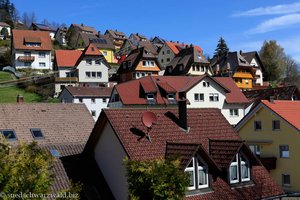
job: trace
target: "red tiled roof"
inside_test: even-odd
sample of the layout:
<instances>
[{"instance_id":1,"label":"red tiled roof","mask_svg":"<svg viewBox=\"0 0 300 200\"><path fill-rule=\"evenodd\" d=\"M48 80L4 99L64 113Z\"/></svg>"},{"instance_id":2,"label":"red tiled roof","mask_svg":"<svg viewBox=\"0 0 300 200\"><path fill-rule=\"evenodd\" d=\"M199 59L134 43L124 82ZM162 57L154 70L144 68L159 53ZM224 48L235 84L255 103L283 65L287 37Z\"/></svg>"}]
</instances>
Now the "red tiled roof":
<instances>
[{"instance_id":1,"label":"red tiled roof","mask_svg":"<svg viewBox=\"0 0 300 200\"><path fill-rule=\"evenodd\" d=\"M166 45L168 45L174 53L174 54L178 54L181 49L186 47L187 46L189 47L190 45L179 43L170 42L166 42ZM199 53L203 53L203 50L198 46L194 46L198 51Z\"/></svg>"},{"instance_id":2,"label":"red tiled roof","mask_svg":"<svg viewBox=\"0 0 300 200\"><path fill-rule=\"evenodd\" d=\"M75 67L76 64L78 60L81 56L82 55L82 51L78 50L57 50L55 51L55 55L56 63L57 67Z\"/></svg>"},{"instance_id":3,"label":"red tiled roof","mask_svg":"<svg viewBox=\"0 0 300 200\"><path fill-rule=\"evenodd\" d=\"M18 50L34 50L49 51L53 49L51 39L48 32L42 31L22 30L12 30L13 40L13 47ZM31 39L29 38L33 39L33 37L36 42L37 40L41 42L41 46L40 47L30 46L25 46L24 40L27 39Z\"/></svg>"},{"instance_id":4,"label":"red tiled roof","mask_svg":"<svg viewBox=\"0 0 300 200\"><path fill-rule=\"evenodd\" d=\"M296 101L280 100L274 100L274 102L272 103L266 100L262 100L262 103L272 110L289 123L299 130L300 130L300 101Z\"/></svg>"},{"instance_id":5,"label":"red tiled roof","mask_svg":"<svg viewBox=\"0 0 300 200\"><path fill-rule=\"evenodd\" d=\"M184 160L188 163L188 157L201 147L207 152L209 152L209 140L233 140L233 143L237 143L241 144L242 142L238 134L222 115L219 109L208 108L196 109L188 109L187 114L188 118L187 121L190 128L188 132L183 131L179 126L178 113L178 109L126 109L104 109L95 127L102 127L98 125L108 120L129 158L135 160L150 160L160 158L164 158L167 152L174 155L178 152L185 152ZM212 178L212 192L204 194L188 196L184 199L260 199L264 197L279 195L283 193L282 190L270 176L263 166L255 164L252 168L252 176L253 184L247 186L232 189L228 182L227 178L223 178L219 174ZM157 121L149 131L141 121L142 114L147 111L151 111L156 115ZM103 130L95 128L92 133L87 145L91 148L95 145ZM217 151L227 151L231 152L233 148L221 144L222 148ZM150 135L151 142L145 136ZM167 147L170 143L174 144L168 148ZM213 151L215 155L220 152ZM226 170L221 173L227 173ZM234 147L236 151L239 149Z\"/></svg>"},{"instance_id":6,"label":"red tiled roof","mask_svg":"<svg viewBox=\"0 0 300 200\"><path fill-rule=\"evenodd\" d=\"M175 89L166 82L160 81L156 83L158 84L157 85L162 88L165 92L170 93L176 93L177 92L176 89Z\"/></svg>"},{"instance_id":7,"label":"red tiled roof","mask_svg":"<svg viewBox=\"0 0 300 200\"><path fill-rule=\"evenodd\" d=\"M230 92L226 94L226 102L229 103L249 103L248 99L245 96L237 86L231 77L214 77L214 79L215 79L221 83L223 85L230 90Z\"/></svg>"},{"instance_id":8,"label":"red tiled roof","mask_svg":"<svg viewBox=\"0 0 300 200\"><path fill-rule=\"evenodd\" d=\"M85 55L98 56L102 56L102 54L98 49L93 43L90 43L85 49L83 53Z\"/></svg>"},{"instance_id":9,"label":"red tiled roof","mask_svg":"<svg viewBox=\"0 0 300 200\"><path fill-rule=\"evenodd\" d=\"M73 87L69 86L65 89L68 90L72 96L77 97L110 97L111 93L113 88L111 87Z\"/></svg>"}]
</instances>

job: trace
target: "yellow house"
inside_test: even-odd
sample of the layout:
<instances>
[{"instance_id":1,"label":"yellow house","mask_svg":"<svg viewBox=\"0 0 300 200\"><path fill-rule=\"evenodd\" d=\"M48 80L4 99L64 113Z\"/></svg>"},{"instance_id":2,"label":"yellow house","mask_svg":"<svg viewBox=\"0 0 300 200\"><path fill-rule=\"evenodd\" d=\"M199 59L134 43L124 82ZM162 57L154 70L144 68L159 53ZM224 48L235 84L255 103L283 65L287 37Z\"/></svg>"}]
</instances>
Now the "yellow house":
<instances>
[{"instance_id":1,"label":"yellow house","mask_svg":"<svg viewBox=\"0 0 300 200\"><path fill-rule=\"evenodd\" d=\"M242 139L244 139L255 154L260 157L261 161L270 172L271 176L281 185L286 192L300 192L300 171L299 167L300 161L300 101L291 101L275 100L270 102L266 100L262 100L262 102L255 107L236 127L236 128Z\"/></svg>"},{"instance_id":2,"label":"yellow house","mask_svg":"<svg viewBox=\"0 0 300 200\"><path fill-rule=\"evenodd\" d=\"M236 84L239 88L244 90L251 89L252 89L253 86L252 83L254 79L254 77L252 71L252 67L247 67L249 68L242 67L244 68L239 68L233 75L232 77L234 80Z\"/></svg>"}]
</instances>

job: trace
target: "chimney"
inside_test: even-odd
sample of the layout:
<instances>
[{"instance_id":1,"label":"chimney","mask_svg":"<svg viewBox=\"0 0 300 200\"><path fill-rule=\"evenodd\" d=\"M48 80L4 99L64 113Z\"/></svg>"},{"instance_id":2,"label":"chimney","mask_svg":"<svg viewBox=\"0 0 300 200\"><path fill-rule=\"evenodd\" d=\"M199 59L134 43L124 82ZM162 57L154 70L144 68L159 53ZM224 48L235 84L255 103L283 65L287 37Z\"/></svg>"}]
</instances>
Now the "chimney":
<instances>
[{"instance_id":1,"label":"chimney","mask_svg":"<svg viewBox=\"0 0 300 200\"><path fill-rule=\"evenodd\" d=\"M22 95L18 94L17 97L17 103L23 103L24 101L24 97Z\"/></svg>"},{"instance_id":2,"label":"chimney","mask_svg":"<svg viewBox=\"0 0 300 200\"><path fill-rule=\"evenodd\" d=\"M241 49L239 53L240 53L241 56L242 54L242 50Z\"/></svg>"},{"instance_id":3,"label":"chimney","mask_svg":"<svg viewBox=\"0 0 300 200\"><path fill-rule=\"evenodd\" d=\"M179 92L178 108L180 109L178 109L179 115L179 119L180 127L185 130L184 131L188 132L189 128L188 129L187 118L187 104L186 93L184 92Z\"/></svg>"}]
</instances>

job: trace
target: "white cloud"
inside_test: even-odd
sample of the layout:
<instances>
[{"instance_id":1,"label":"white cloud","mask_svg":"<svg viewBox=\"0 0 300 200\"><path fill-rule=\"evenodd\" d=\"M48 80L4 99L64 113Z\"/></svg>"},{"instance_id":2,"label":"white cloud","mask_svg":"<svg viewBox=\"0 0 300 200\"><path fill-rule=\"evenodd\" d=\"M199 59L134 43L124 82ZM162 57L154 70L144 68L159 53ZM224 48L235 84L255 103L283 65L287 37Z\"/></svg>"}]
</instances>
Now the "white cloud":
<instances>
[{"instance_id":1,"label":"white cloud","mask_svg":"<svg viewBox=\"0 0 300 200\"><path fill-rule=\"evenodd\" d=\"M261 7L245 11L238 12L233 15L234 17L247 16L258 16L269 15L288 14L300 12L300 4L298 1L297 3L287 4L277 5L275 6Z\"/></svg>"},{"instance_id":2,"label":"white cloud","mask_svg":"<svg viewBox=\"0 0 300 200\"><path fill-rule=\"evenodd\" d=\"M292 25L300 24L300 14L290 14L286 15L267 20L261 23L253 29L247 32L251 34L264 33L268 32L285 28L289 27Z\"/></svg>"}]
</instances>

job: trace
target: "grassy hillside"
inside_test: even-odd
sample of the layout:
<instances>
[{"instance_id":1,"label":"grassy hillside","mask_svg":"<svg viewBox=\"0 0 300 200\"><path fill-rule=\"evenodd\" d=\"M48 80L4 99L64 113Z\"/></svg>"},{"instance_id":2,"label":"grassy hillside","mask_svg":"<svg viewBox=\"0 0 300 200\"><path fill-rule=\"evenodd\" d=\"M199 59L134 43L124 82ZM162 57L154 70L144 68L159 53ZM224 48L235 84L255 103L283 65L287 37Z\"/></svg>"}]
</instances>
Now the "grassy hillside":
<instances>
[{"instance_id":1,"label":"grassy hillside","mask_svg":"<svg viewBox=\"0 0 300 200\"><path fill-rule=\"evenodd\" d=\"M18 94L23 95L24 99L24 101L28 103L31 102L41 102L42 100L42 99L38 94L27 92L26 91L15 86L11 86L13 87L0 87L0 103L12 103L16 102L17 96Z\"/></svg>"},{"instance_id":2,"label":"grassy hillside","mask_svg":"<svg viewBox=\"0 0 300 200\"><path fill-rule=\"evenodd\" d=\"M0 82L5 81L13 80L14 79L13 76L15 75L10 74L12 73L4 72L0 71Z\"/></svg>"}]
</instances>

